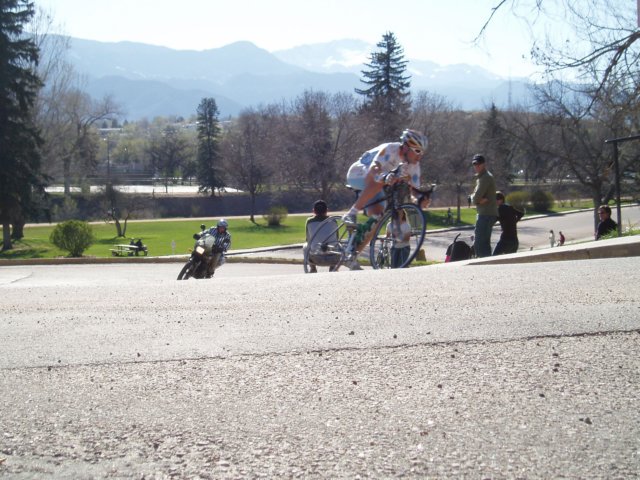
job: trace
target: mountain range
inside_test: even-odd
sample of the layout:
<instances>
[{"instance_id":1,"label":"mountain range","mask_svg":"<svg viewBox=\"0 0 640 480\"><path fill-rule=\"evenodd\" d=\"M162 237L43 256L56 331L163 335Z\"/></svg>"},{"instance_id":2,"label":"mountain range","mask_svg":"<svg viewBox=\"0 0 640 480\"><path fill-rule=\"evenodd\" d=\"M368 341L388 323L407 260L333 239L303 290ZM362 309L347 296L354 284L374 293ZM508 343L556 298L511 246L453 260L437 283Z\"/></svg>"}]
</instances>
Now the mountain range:
<instances>
[{"instance_id":1,"label":"mountain range","mask_svg":"<svg viewBox=\"0 0 640 480\"><path fill-rule=\"evenodd\" d=\"M87 79L85 90L96 99L110 93L123 108L123 119L133 120L173 115L188 117L194 114L201 99L205 97L215 97L222 118L236 115L246 108L294 99L305 90L324 91L329 93L346 92L352 93L355 88L362 88L361 73L375 47L359 40L339 40L327 43L301 46L271 53L249 42L236 42L220 48L199 51L174 49L131 42L110 43L71 38L68 58L78 72ZM414 92L424 90L444 96L457 106L466 110L485 109L493 102L502 107L527 96L527 80L504 78L479 67L463 64L442 66L433 62L408 59L407 72L411 77L411 87Z\"/></svg>"}]
</instances>

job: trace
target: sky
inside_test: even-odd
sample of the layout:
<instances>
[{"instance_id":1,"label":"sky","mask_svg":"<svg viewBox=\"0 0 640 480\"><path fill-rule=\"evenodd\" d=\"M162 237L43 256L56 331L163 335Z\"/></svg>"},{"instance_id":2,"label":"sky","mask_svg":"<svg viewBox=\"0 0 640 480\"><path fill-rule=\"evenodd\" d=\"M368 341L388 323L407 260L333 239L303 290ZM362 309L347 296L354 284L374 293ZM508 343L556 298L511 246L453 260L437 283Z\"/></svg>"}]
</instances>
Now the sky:
<instances>
[{"instance_id":1,"label":"sky","mask_svg":"<svg viewBox=\"0 0 640 480\"><path fill-rule=\"evenodd\" d=\"M532 39L521 21L515 18L506 10L494 19L486 36L479 44L472 43L499 0L406 0L399 2L380 0L193 0L179 2L164 0L34 0L35 5L51 13L61 33L72 37L108 42L129 41L163 46L179 50L203 50L221 47L237 41L249 41L270 52L304 45L344 39L359 39L375 45L386 31L393 32L402 47L407 59L428 60L444 65L463 63L478 65L502 76L527 76L537 70L527 59Z\"/></svg>"}]
</instances>

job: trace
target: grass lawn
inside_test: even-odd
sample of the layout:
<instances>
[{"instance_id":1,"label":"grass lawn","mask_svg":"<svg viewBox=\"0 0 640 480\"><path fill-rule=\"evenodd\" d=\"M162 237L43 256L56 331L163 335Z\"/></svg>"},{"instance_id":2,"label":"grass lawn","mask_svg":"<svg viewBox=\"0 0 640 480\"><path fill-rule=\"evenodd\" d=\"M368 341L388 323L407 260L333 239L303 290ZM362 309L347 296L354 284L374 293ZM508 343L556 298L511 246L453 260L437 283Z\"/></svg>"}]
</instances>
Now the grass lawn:
<instances>
[{"instance_id":1,"label":"grass lawn","mask_svg":"<svg viewBox=\"0 0 640 480\"><path fill-rule=\"evenodd\" d=\"M211 220L187 219L162 221L131 221L127 223L126 237L116 237L115 224L91 224L96 241L89 249L84 252L84 256L106 257L111 255L110 250L114 244L128 244L131 238L142 238L143 243L147 245L150 256L172 255L172 241L175 241L175 254L187 254L194 243L192 235L200 231L200 224L212 225ZM268 227L265 222L252 223L248 219L229 219L229 230L232 235L232 249L240 249L300 243L304 241L304 228L306 217L300 216L289 216L280 227ZM25 227L23 239L14 243L14 249L6 252L0 252L0 258L49 258L67 255L49 242L49 237L54 227L53 225Z\"/></svg>"},{"instance_id":2,"label":"grass lawn","mask_svg":"<svg viewBox=\"0 0 640 480\"><path fill-rule=\"evenodd\" d=\"M110 248L115 244L128 244L130 238L141 238L148 248L150 256L158 256L188 253L194 242L192 235L200 230L199 225L204 222L208 227L213 224L211 220L189 219L172 220L128 221L125 239L116 237L116 225L103 223L91 224L97 241L84 253L85 256L104 257L111 256ZM269 227L260 217L255 225L247 218L228 218L230 232L232 236L232 250L302 243L305 239L304 227L307 216L301 215L289 215L280 226ZM49 237L54 227L53 225L27 226L24 231L25 236L22 240L14 242L14 249L6 252L0 252L0 259L47 258L65 256L66 252L61 251L49 242ZM428 229L436 229L449 226L446 222L446 209L429 209L426 213ZM461 221L457 226L473 225L475 221L475 208L461 208ZM175 241L175 252L172 252L172 241ZM571 208L553 210L558 212ZM537 212L527 212L528 216ZM454 216L456 212L452 209Z\"/></svg>"}]
</instances>

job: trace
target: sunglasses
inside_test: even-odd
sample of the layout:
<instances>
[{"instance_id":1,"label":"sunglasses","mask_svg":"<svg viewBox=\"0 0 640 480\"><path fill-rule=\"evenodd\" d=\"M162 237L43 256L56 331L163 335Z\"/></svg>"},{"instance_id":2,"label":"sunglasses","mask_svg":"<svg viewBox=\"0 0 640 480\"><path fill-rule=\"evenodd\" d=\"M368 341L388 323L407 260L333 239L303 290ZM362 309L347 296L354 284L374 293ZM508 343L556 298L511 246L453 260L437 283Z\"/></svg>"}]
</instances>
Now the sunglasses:
<instances>
[{"instance_id":1,"label":"sunglasses","mask_svg":"<svg viewBox=\"0 0 640 480\"><path fill-rule=\"evenodd\" d=\"M419 148L409 147L416 155L422 155L423 151Z\"/></svg>"}]
</instances>

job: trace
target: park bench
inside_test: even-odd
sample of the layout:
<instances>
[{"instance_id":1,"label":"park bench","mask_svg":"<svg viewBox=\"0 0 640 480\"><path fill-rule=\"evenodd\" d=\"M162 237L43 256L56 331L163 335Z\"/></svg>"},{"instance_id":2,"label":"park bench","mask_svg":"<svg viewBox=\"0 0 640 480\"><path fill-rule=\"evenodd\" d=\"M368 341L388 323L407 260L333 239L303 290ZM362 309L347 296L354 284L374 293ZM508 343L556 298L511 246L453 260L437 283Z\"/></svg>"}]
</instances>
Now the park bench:
<instances>
[{"instance_id":1,"label":"park bench","mask_svg":"<svg viewBox=\"0 0 640 480\"><path fill-rule=\"evenodd\" d=\"M129 256L138 255L141 253L146 256L148 254L148 250L146 245L139 247L134 244L120 244L112 246L114 247L110 249L112 256Z\"/></svg>"}]
</instances>

